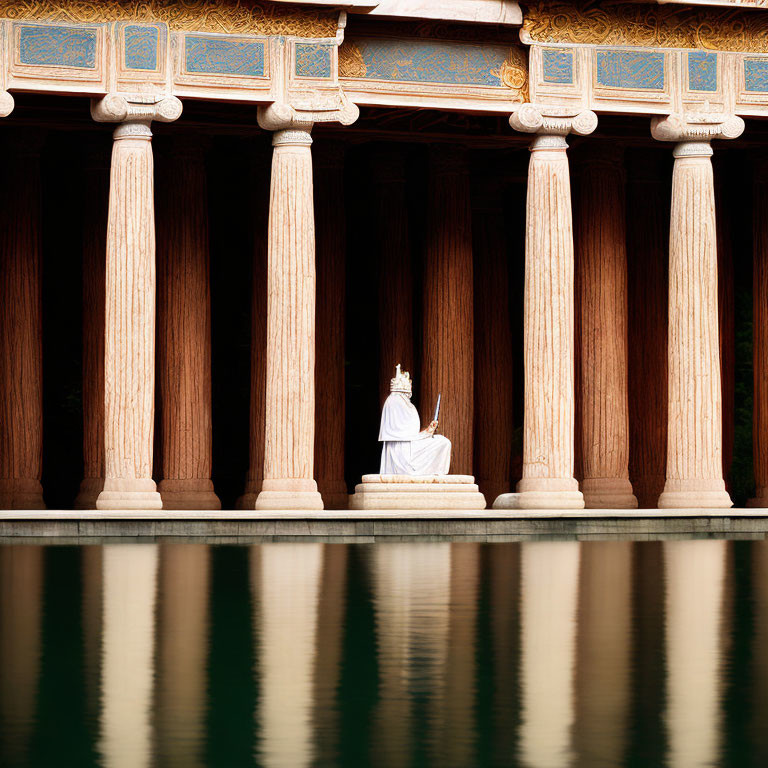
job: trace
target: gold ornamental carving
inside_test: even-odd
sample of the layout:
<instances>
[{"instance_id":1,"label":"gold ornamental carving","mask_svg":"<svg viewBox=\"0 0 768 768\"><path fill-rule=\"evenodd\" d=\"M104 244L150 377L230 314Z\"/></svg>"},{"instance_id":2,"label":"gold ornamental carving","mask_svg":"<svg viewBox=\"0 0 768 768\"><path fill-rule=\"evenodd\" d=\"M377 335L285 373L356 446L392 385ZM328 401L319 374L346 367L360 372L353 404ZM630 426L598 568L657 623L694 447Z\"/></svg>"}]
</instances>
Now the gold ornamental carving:
<instances>
[{"instance_id":1,"label":"gold ornamental carving","mask_svg":"<svg viewBox=\"0 0 768 768\"><path fill-rule=\"evenodd\" d=\"M744 52L765 52L768 35L768 15L728 8L682 9L678 6L663 5L659 6L622 3L609 4L595 0L571 3L557 2L544 2L540 1L527 6L522 29L523 38L530 42L599 45L626 45L659 48L678 48Z\"/></svg>"},{"instance_id":2,"label":"gold ornamental carving","mask_svg":"<svg viewBox=\"0 0 768 768\"><path fill-rule=\"evenodd\" d=\"M351 41L344 41L339 49L338 60L338 69L340 77L356 78L364 78L367 73L367 68L361 51L358 45Z\"/></svg>"},{"instance_id":3,"label":"gold ornamental carving","mask_svg":"<svg viewBox=\"0 0 768 768\"><path fill-rule=\"evenodd\" d=\"M336 37L338 12L294 6L275 5L257 0L124 0L101 0L97 2L82 0L0 0L0 17L19 20L51 21L65 23L99 23L119 21L132 21L140 23L164 22L174 31L191 31L236 34L285 35L305 37Z\"/></svg>"}]
</instances>

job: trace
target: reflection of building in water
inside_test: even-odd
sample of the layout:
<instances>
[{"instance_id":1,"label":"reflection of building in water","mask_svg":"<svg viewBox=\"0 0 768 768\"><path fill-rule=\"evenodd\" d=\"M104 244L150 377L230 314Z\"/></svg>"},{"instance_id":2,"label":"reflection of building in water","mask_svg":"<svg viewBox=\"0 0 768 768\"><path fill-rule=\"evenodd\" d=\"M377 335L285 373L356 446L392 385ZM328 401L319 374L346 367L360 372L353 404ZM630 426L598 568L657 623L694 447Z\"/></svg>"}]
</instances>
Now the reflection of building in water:
<instances>
[{"instance_id":1,"label":"reflection of building in water","mask_svg":"<svg viewBox=\"0 0 768 768\"><path fill-rule=\"evenodd\" d=\"M444 672L445 690L440 709L440 722L434 746L436 756L435 765L463 767L476 763L474 750L476 745L475 719L476 695L476 641L479 585L480 545L472 543L452 543L451 549L450 594L447 659Z\"/></svg>"},{"instance_id":2,"label":"reflection of building in water","mask_svg":"<svg viewBox=\"0 0 768 768\"><path fill-rule=\"evenodd\" d=\"M516 543L497 543L483 549L483 554L488 560L488 572L491 610L490 615L492 637L494 690L493 697L493 764L503 765L507 763L514 752L520 712L520 692L518 683L520 619L519 605L520 585L520 545Z\"/></svg>"},{"instance_id":3,"label":"reflection of building in water","mask_svg":"<svg viewBox=\"0 0 768 768\"><path fill-rule=\"evenodd\" d=\"M574 748L577 765L588 767L600 765L621 765L624 752L629 702L632 552L631 542L591 542L582 544L578 613L578 637L576 663L576 721L574 729Z\"/></svg>"},{"instance_id":4,"label":"reflection of building in water","mask_svg":"<svg viewBox=\"0 0 768 768\"><path fill-rule=\"evenodd\" d=\"M572 760L571 731L574 720L574 663L579 575L580 544L576 542L534 542L521 544L521 656L522 720L520 734L520 760L528 768L557 768L570 765Z\"/></svg>"},{"instance_id":5,"label":"reflection of building in water","mask_svg":"<svg viewBox=\"0 0 768 768\"><path fill-rule=\"evenodd\" d=\"M318 607L318 621L314 661L314 694L313 711L314 737L316 760L320 765L333 764L337 758L339 741L339 709L337 700L337 690L340 678L346 599L346 575L348 548L343 544L324 544L323 566Z\"/></svg>"},{"instance_id":6,"label":"reflection of building in water","mask_svg":"<svg viewBox=\"0 0 768 768\"><path fill-rule=\"evenodd\" d=\"M41 648L41 610L43 575L43 548L39 546L0 546L0 764L22 764L34 723L38 690Z\"/></svg>"},{"instance_id":7,"label":"reflection of building in water","mask_svg":"<svg viewBox=\"0 0 768 768\"><path fill-rule=\"evenodd\" d=\"M376 765L395 768L410 764L414 749L423 749L425 740L435 735L414 732L413 725L415 717L426 717L429 725L434 724L437 713L441 711L444 693L443 672L448 655L451 570L451 545L447 543L394 543L375 546L373 553L373 586L379 670L379 700L373 732L372 759ZM417 705L427 707L427 713L416 712Z\"/></svg>"},{"instance_id":8,"label":"reflection of building in water","mask_svg":"<svg viewBox=\"0 0 768 768\"><path fill-rule=\"evenodd\" d=\"M84 655L85 693L88 716L97 721L100 703L100 684L103 628L102 619L103 547L98 545L90 545L82 547L82 616Z\"/></svg>"},{"instance_id":9,"label":"reflection of building in water","mask_svg":"<svg viewBox=\"0 0 768 768\"><path fill-rule=\"evenodd\" d=\"M667 696L666 719L669 749L668 764L677 768L700 768L716 764L719 756L721 714L721 617L723 605L727 541L692 540L664 542L664 554L666 585L666 650Z\"/></svg>"},{"instance_id":10,"label":"reflection of building in water","mask_svg":"<svg viewBox=\"0 0 768 768\"><path fill-rule=\"evenodd\" d=\"M163 543L160 550L159 575L159 590L156 713L156 733L157 753L163 765L190 768L203 765L204 722L207 677L209 570L209 547L203 544L181 543Z\"/></svg>"},{"instance_id":11,"label":"reflection of building in water","mask_svg":"<svg viewBox=\"0 0 768 768\"><path fill-rule=\"evenodd\" d=\"M755 753L755 764L762 765L768 764L768 731L765 726L768 721L768 540L750 542L752 566L753 602L755 612L754 621L754 632L752 650L753 665L752 670L752 688L749 737Z\"/></svg>"},{"instance_id":12,"label":"reflection of building in water","mask_svg":"<svg viewBox=\"0 0 768 768\"><path fill-rule=\"evenodd\" d=\"M259 693L255 715L259 736L259 759L266 768L288 766L299 768L310 765L314 758L312 713L313 708L315 659L318 624L318 603L323 566L323 544L262 544L258 549L258 573L252 572L252 582L255 595L255 642L258 649L257 666Z\"/></svg>"},{"instance_id":13,"label":"reflection of building in water","mask_svg":"<svg viewBox=\"0 0 768 768\"><path fill-rule=\"evenodd\" d=\"M110 544L103 547L103 617L101 695L101 737L99 745L103 763L108 768L142 768L150 765L153 736L151 722L154 670L155 609L158 552L156 544Z\"/></svg>"}]
</instances>

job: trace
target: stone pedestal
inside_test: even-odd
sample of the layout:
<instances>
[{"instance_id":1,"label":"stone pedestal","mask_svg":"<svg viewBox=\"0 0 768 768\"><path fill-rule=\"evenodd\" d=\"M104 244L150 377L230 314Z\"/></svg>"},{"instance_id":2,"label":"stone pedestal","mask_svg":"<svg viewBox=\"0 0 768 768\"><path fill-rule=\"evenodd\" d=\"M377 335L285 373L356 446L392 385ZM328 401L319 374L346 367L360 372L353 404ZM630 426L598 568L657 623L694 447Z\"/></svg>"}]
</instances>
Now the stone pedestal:
<instances>
[{"instance_id":1,"label":"stone pedestal","mask_svg":"<svg viewBox=\"0 0 768 768\"><path fill-rule=\"evenodd\" d=\"M346 225L344 202L344 152L342 143L326 142L315 148L314 155L316 172L315 201L317 212L316 236L317 292L317 337L323 341L317 346L315 373L316 405L315 432L315 474L325 509L347 509L349 496L344 476L345 460L345 295Z\"/></svg>"},{"instance_id":2,"label":"stone pedestal","mask_svg":"<svg viewBox=\"0 0 768 768\"><path fill-rule=\"evenodd\" d=\"M523 105L510 119L511 127L525 132L538 133L531 146L527 199L524 313L524 403L523 472L516 494L503 494L494 501L494 508L549 509L583 508L584 501L574 476L574 273L571 198L566 136L570 132L589 134L596 128L597 119L593 112L575 114L552 108L538 109L532 105Z\"/></svg>"},{"instance_id":3,"label":"stone pedestal","mask_svg":"<svg viewBox=\"0 0 768 768\"><path fill-rule=\"evenodd\" d=\"M206 177L200 136L185 140L175 140L162 162L162 182L158 196L158 292L160 413L162 480L158 488L165 509L187 509L216 510L222 507L212 485L211 322Z\"/></svg>"},{"instance_id":4,"label":"stone pedestal","mask_svg":"<svg viewBox=\"0 0 768 768\"><path fill-rule=\"evenodd\" d=\"M84 474L74 505L76 509L95 509L97 499L104 486L104 362L106 245L109 193L109 156L106 146L100 147L95 142L89 147L86 159L86 169L83 224L83 327L82 332L83 452Z\"/></svg>"},{"instance_id":5,"label":"stone pedestal","mask_svg":"<svg viewBox=\"0 0 768 768\"><path fill-rule=\"evenodd\" d=\"M443 393L439 428L452 442L451 469L459 473L472 472L474 420L473 265L469 177L465 151L458 146L432 149L430 156L428 232L422 293L424 303L423 324L422 366L420 379L420 412L426 425L431 419L439 393Z\"/></svg>"},{"instance_id":6,"label":"stone pedestal","mask_svg":"<svg viewBox=\"0 0 768 768\"><path fill-rule=\"evenodd\" d=\"M741 118L719 123L704 122L684 123L673 116L665 119L654 119L652 131L657 139L679 141L674 150L669 262L669 337L668 444L666 484L658 503L660 508L723 508L733 505L723 482L722 453L721 383L718 330L717 285L717 250L714 189L709 138L738 136L744 128Z\"/></svg>"},{"instance_id":7,"label":"stone pedestal","mask_svg":"<svg viewBox=\"0 0 768 768\"><path fill-rule=\"evenodd\" d=\"M262 488L256 501L256 509L323 509L323 503L313 476L315 399L315 241L310 124L298 124L274 132L273 139L273 155L268 234L268 303L267 312L265 454Z\"/></svg>"},{"instance_id":8,"label":"stone pedestal","mask_svg":"<svg viewBox=\"0 0 768 768\"><path fill-rule=\"evenodd\" d=\"M403 149L393 146L377 151L372 160L373 183L371 189L376 228L371 245L379 251L378 305L380 346L379 351L380 366L379 371L380 403L384 402L389 394L389 384L394 366L400 363L403 370L413 371L414 356L413 301L413 269L409 228L405 158Z\"/></svg>"},{"instance_id":9,"label":"stone pedestal","mask_svg":"<svg viewBox=\"0 0 768 768\"><path fill-rule=\"evenodd\" d=\"M350 499L350 508L356 510L481 510L486 508L485 499L474 482L474 477L469 475L424 476L371 474L362 476L362 482L356 486L354 495Z\"/></svg>"},{"instance_id":10,"label":"stone pedestal","mask_svg":"<svg viewBox=\"0 0 768 768\"><path fill-rule=\"evenodd\" d=\"M42 329L41 310L40 179L39 140L33 136L28 143L22 135L15 135L6 149L0 205L0 509L45 509L41 484L43 415L42 408Z\"/></svg>"},{"instance_id":11,"label":"stone pedestal","mask_svg":"<svg viewBox=\"0 0 768 768\"><path fill-rule=\"evenodd\" d=\"M589 144L579 156L577 180L577 211L575 225L575 249L579 291L580 325L581 426L583 479L581 487L586 508L633 508L638 506L628 476L629 437L627 386L627 277L623 151L614 147Z\"/></svg>"},{"instance_id":12,"label":"stone pedestal","mask_svg":"<svg viewBox=\"0 0 768 768\"><path fill-rule=\"evenodd\" d=\"M120 122L114 133L110 182L106 262L105 327L105 483L96 503L97 509L160 509L163 503L152 478L152 460L154 425L155 325L155 248L153 160L150 124L153 119L169 122L181 115L181 102L173 96L154 104L134 104L113 93L92 104L92 115L98 122Z\"/></svg>"}]
</instances>

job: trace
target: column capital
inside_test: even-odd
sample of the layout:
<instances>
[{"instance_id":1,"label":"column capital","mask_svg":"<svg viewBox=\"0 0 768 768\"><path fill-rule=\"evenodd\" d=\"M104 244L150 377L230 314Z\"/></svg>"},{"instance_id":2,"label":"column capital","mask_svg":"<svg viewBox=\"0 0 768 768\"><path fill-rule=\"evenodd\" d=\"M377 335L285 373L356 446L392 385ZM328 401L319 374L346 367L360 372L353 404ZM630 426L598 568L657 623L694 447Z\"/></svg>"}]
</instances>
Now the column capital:
<instances>
[{"instance_id":1,"label":"column capital","mask_svg":"<svg viewBox=\"0 0 768 768\"><path fill-rule=\"evenodd\" d=\"M564 137L570 133L578 135L588 135L596 129L598 120L596 114L590 110L577 110L571 107L534 105L530 103L522 104L509 118L510 126L517 131L537 134L541 137L558 137L563 139L557 146L564 145Z\"/></svg>"},{"instance_id":2,"label":"column capital","mask_svg":"<svg viewBox=\"0 0 768 768\"><path fill-rule=\"evenodd\" d=\"M323 104L318 103L316 110L311 103L308 108L297 108L285 101L276 101L271 104L258 107L257 118L259 126L263 129L269 131L300 131L309 133L316 122L338 122L344 125L349 125L355 122L359 116L359 109L356 104L346 99L341 99L338 109L325 109Z\"/></svg>"},{"instance_id":3,"label":"column capital","mask_svg":"<svg viewBox=\"0 0 768 768\"><path fill-rule=\"evenodd\" d=\"M152 134L150 127L151 121L172 122L180 117L183 109L182 102L175 96L142 95L138 94L123 94L112 92L99 99L91 99L91 116L97 122L120 122L114 133L114 139L129 138L151 138Z\"/></svg>"},{"instance_id":4,"label":"column capital","mask_svg":"<svg viewBox=\"0 0 768 768\"><path fill-rule=\"evenodd\" d=\"M739 137L744 130L745 124L743 119L735 114L723 113L690 112L688 113L654 117L651 122L651 133L654 139L661 141L681 142L697 144L707 144L713 139L734 139ZM695 151L681 153L680 156L702 154Z\"/></svg>"},{"instance_id":5,"label":"column capital","mask_svg":"<svg viewBox=\"0 0 768 768\"><path fill-rule=\"evenodd\" d=\"M13 97L8 91L0 91L0 117L5 117L11 114L14 108L15 104Z\"/></svg>"}]
</instances>

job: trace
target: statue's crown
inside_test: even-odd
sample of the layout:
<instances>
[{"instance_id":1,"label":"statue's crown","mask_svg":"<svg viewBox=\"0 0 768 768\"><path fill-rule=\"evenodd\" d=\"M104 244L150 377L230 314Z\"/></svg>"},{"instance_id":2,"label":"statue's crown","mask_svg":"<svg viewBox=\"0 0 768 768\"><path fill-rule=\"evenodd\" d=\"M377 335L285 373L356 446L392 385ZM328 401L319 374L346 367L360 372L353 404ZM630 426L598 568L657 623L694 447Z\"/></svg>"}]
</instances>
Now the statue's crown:
<instances>
[{"instance_id":1,"label":"statue's crown","mask_svg":"<svg viewBox=\"0 0 768 768\"><path fill-rule=\"evenodd\" d=\"M401 371L401 365L397 363L396 370L396 376L391 380L390 387L390 391L393 393L397 392L409 394L409 396L412 392L412 384L410 374L406 371Z\"/></svg>"}]
</instances>

